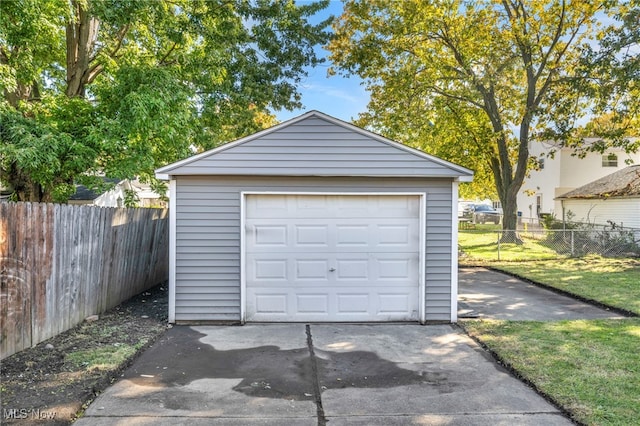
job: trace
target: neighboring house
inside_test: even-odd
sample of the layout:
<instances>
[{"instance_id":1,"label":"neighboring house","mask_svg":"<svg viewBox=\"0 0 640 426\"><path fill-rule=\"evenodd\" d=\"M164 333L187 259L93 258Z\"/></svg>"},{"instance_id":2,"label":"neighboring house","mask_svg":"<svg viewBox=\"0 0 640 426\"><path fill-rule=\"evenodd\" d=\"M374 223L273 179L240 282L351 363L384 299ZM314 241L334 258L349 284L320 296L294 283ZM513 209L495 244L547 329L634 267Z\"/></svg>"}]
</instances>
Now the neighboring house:
<instances>
[{"instance_id":1,"label":"neighboring house","mask_svg":"<svg viewBox=\"0 0 640 426\"><path fill-rule=\"evenodd\" d=\"M408 147L319 112L313 111L255 134L156 170L157 178L170 180L170 264L169 321L181 323L209 321L298 321L416 321L457 321L457 190L459 181L471 181L472 171Z\"/></svg>"},{"instance_id":2,"label":"neighboring house","mask_svg":"<svg viewBox=\"0 0 640 426\"><path fill-rule=\"evenodd\" d=\"M7 187L0 181L0 202L3 201L10 199L11 195L14 192Z\"/></svg>"},{"instance_id":3,"label":"neighboring house","mask_svg":"<svg viewBox=\"0 0 640 426\"><path fill-rule=\"evenodd\" d=\"M562 213L562 207L557 197L595 180L627 167L629 163L640 164L640 152L629 154L618 148L608 150L603 154L595 152L589 153L583 158L572 156L573 150L569 148L559 148L551 143L535 143L530 146L530 155L538 158L541 170L533 170L525 181L518 194L517 202L518 210L524 219L533 218L537 219L541 213L551 214L560 220ZM552 158L546 155L553 150L557 150ZM585 143L592 143L597 139L587 139Z\"/></svg>"},{"instance_id":4,"label":"neighboring house","mask_svg":"<svg viewBox=\"0 0 640 426\"><path fill-rule=\"evenodd\" d=\"M561 203L565 218L569 211L573 214L572 221L601 225L607 225L609 221L621 226L640 229L640 165L634 165L611 174L564 194L556 199Z\"/></svg>"},{"instance_id":5,"label":"neighboring house","mask_svg":"<svg viewBox=\"0 0 640 426\"><path fill-rule=\"evenodd\" d=\"M149 184L144 184L136 180L104 178L104 182L114 184L112 189L102 192L96 192L83 185L76 185L76 193L69 198L68 204L79 204L92 205L104 207L125 207L126 191L132 191L137 198L136 207L166 207L166 202L161 199L160 195L152 191Z\"/></svg>"}]
</instances>

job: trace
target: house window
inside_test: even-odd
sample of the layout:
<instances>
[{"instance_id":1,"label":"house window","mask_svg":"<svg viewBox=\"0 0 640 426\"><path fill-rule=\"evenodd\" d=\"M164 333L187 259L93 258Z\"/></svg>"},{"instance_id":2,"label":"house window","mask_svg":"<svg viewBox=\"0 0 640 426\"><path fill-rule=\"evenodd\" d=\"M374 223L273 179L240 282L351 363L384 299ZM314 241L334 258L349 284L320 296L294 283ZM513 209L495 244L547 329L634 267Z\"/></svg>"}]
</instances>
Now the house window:
<instances>
[{"instance_id":1,"label":"house window","mask_svg":"<svg viewBox=\"0 0 640 426\"><path fill-rule=\"evenodd\" d=\"M606 154L602 156L602 167L617 167L618 165L618 158L616 154Z\"/></svg>"},{"instance_id":2,"label":"house window","mask_svg":"<svg viewBox=\"0 0 640 426\"><path fill-rule=\"evenodd\" d=\"M544 169L545 163L545 159L543 158L539 158L538 161L538 165L540 170Z\"/></svg>"}]
</instances>

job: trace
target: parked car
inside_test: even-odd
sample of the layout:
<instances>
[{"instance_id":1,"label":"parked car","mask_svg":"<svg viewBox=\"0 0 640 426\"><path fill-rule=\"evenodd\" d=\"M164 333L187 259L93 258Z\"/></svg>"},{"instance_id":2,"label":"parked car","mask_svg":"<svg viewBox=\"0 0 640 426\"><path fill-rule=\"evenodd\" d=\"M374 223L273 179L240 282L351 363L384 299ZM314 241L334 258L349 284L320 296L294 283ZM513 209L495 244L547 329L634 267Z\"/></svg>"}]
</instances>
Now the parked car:
<instances>
[{"instance_id":1,"label":"parked car","mask_svg":"<svg viewBox=\"0 0 640 426\"><path fill-rule=\"evenodd\" d=\"M469 207L470 206L471 206L475 203L468 201L459 201L458 204L458 216L459 218L463 218L466 210L467 211Z\"/></svg>"},{"instance_id":2,"label":"parked car","mask_svg":"<svg viewBox=\"0 0 640 426\"><path fill-rule=\"evenodd\" d=\"M496 210L492 206L484 204L474 204L467 207L463 213L463 217L467 218L471 220L475 223L483 224L489 222L496 224L500 224L501 213Z\"/></svg>"}]
</instances>

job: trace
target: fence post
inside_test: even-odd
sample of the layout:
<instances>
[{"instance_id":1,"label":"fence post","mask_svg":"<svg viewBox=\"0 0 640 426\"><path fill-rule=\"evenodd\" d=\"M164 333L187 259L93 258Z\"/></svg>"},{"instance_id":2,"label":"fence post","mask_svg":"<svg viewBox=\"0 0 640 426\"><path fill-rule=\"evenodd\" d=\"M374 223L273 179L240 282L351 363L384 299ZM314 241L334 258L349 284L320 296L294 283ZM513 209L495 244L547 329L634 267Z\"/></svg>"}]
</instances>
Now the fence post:
<instances>
[{"instance_id":1,"label":"fence post","mask_svg":"<svg viewBox=\"0 0 640 426\"><path fill-rule=\"evenodd\" d=\"M570 231L571 239L571 256L574 257L574 230L572 230Z\"/></svg>"},{"instance_id":2,"label":"fence post","mask_svg":"<svg viewBox=\"0 0 640 426\"><path fill-rule=\"evenodd\" d=\"M497 255L497 260L500 261L500 248L501 232L499 231L497 231L498 240L497 241L497 250L498 248Z\"/></svg>"}]
</instances>

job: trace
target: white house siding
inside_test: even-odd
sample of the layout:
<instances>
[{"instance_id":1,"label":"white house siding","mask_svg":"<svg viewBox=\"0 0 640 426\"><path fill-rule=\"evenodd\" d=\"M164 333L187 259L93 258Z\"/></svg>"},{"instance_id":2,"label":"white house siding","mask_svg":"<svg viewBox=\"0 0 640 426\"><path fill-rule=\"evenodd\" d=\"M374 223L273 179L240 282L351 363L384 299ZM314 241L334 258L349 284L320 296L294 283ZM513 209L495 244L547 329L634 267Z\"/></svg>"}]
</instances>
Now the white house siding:
<instances>
[{"instance_id":1,"label":"white house siding","mask_svg":"<svg viewBox=\"0 0 640 426\"><path fill-rule=\"evenodd\" d=\"M617 224L626 227L640 229L640 198L610 198L606 199L564 199L565 212L571 211L574 215L571 220L581 222L602 225L607 225L609 220Z\"/></svg>"},{"instance_id":2,"label":"white house siding","mask_svg":"<svg viewBox=\"0 0 640 426\"><path fill-rule=\"evenodd\" d=\"M589 153L583 158L572 156L573 150L565 148L558 151L553 158L544 157L544 169L530 172L518 194L517 201L518 211L522 212L524 219L531 216L536 217L536 196L540 196L542 201L541 212L554 214L558 220L562 218L562 209L560 201L555 198L586 184L622 169L628 166L627 162L630 161L635 164L640 163L640 152L634 153L626 153L621 149L610 149L604 154L615 153L618 157L618 167L602 167L602 153ZM530 148L530 155L539 158L541 154L546 155L552 148L549 144L541 143L534 143Z\"/></svg>"},{"instance_id":3,"label":"white house siding","mask_svg":"<svg viewBox=\"0 0 640 426\"><path fill-rule=\"evenodd\" d=\"M452 240L452 190L451 179L332 177L319 178L307 177L196 176L190 177L178 176L176 183L176 213L176 252L175 321L240 321L241 309L240 291L241 255L240 238L241 192L369 193L424 192L426 201L425 276L426 321L439 320L447 321L451 320Z\"/></svg>"}]
</instances>

